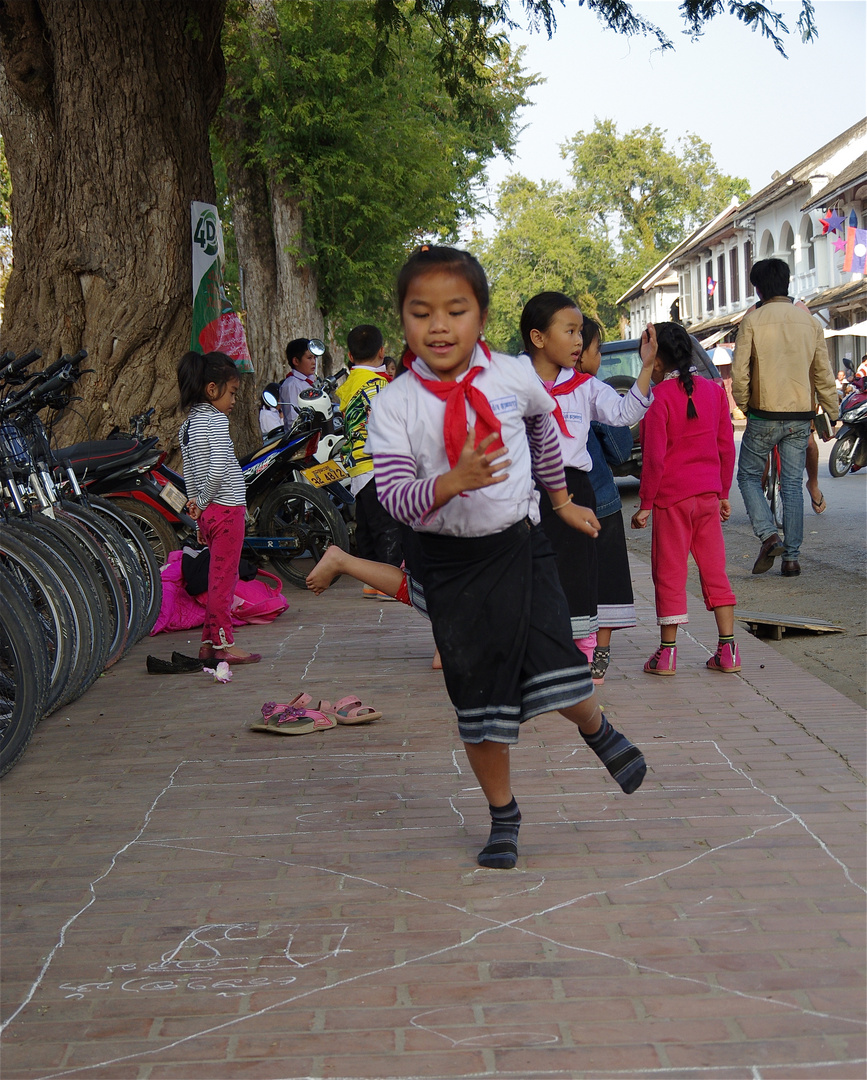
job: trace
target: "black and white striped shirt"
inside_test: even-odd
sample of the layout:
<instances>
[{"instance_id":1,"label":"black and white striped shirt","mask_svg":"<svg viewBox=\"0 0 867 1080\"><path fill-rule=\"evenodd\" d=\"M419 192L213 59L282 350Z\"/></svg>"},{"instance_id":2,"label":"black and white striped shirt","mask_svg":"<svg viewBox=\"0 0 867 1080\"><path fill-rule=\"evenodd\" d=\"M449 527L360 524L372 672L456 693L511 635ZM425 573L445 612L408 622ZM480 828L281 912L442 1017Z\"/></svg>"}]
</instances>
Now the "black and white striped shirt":
<instances>
[{"instance_id":1,"label":"black and white striped shirt","mask_svg":"<svg viewBox=\"0 0 867 1080\"><path fill-rule=\"evenodd\" d=\"M191 410L179 433L183 462L183 471L188 497L194 499L203 510L212 502L225 506L246 506L246 485L229 432L229 417L208 403L197 403Z\"/></svg>"}]
</instances>

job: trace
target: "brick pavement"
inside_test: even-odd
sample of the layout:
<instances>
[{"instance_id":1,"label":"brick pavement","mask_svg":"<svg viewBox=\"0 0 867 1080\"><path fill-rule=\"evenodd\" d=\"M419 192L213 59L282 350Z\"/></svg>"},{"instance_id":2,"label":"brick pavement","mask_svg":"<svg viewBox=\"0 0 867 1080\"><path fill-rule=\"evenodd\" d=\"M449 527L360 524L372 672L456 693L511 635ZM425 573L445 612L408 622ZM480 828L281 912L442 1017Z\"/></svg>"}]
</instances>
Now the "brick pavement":
<instances>
[{"instance_id":1,"label":"brick pavement","mask_svg":"<svg viewBox=\"0 0 867 1080\"><path fill-rule=\"evenodd\" d=\"M112 1080L336 1078L661 1078L665 1080L854 1080L865 1076L864 716L854 704L741 631L742 676L707 673L703 664L715 642L713 620L694 600L675 679L654 679L639 670L656 643L648 567L634 562L640 625L617 635L603 695L607 713L645 749L650 771L638 794L623 796L563 718L548 715L526 725L514 757L514 785L524 813L518 869L508 872L481 870L474 859L487 834L486 809L465 762L424 621L401 605L363 600L356 582L340 581L322 598L290 590L291 610L273 625L242 629L241 642L269 658L222 687L201 676L147 676L144 655L194 650L197 634L163 635L140 644L79 702L43 723L21 764L2 781L3 1080L75 1076ZM333 700L352 690L384 711L381 722L287 739L247 731L264 699L287 700L300 690Z\"/></svg>"}]
</instances>

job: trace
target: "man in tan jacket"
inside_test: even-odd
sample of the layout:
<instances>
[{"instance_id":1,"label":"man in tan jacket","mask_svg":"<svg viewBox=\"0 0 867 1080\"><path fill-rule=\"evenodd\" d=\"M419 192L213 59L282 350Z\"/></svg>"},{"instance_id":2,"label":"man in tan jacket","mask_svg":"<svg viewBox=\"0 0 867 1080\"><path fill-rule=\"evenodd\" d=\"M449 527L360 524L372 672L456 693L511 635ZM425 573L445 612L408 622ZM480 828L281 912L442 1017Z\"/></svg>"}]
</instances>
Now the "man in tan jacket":
<instances>
[{"instance_id":1,"label":"man in tan jacket","mask_svg":"<svg viewBox=\"0 0 867 1080\"><path fill-rule=\"evenodd\" d=\"M772 258L756 262L749 275L761 302L743 318L733 354L732 397L748 418L738 460L738 484L755 533L762 543L752 573L765 573L782 554L782 576L796 576L801 573L798 561L803 534L803 474L816 400L834 422L838 415L837 393L822 330L808 311L788 298L789 267L783 260ZM779 447L784 540L779 535L762 488L762 475L773 446Z\"/></svg>"}]
</instances>

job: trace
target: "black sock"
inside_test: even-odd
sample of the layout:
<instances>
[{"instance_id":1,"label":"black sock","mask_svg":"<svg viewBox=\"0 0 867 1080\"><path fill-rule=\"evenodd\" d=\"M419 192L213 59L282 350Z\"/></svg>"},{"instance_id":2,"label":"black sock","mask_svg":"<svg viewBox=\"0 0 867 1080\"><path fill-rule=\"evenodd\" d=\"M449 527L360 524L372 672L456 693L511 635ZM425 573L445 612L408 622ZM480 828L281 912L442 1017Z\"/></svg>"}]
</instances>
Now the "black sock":
<instances>
[{"instance_id":1,"label":"black sock","mask_svg":"<svg viewBox=\"0 0 867 1080\"><path fill-rule=\"evenodd\" d=\"M517 857L517 837L522 818L517 803L513 796L509 804L502 807L489 806L492 822L491 831L488 842L476 859L480 865L487 868L510 869L516 867Z\"/></svg>"},{"instance_id":2,"label":"black sock","mask_svg":"<svg viewBox=\"0 0 867 1080\"><path fill-rule=\"evenodd\" d=\"M595 752L612 776L627 794L634 792L641 784L646 773L646 764L642 752L613 727L602 713L602 723L599 731L592 735L581 733L586 743Z\"/></svg>"},{"instance_id":3,"label":"black sock","mask_svg":"<svg viewBox=\"0 0 867 1080\"><path fill-rule=\"evenodd\" d=\"M718 641L721 646L728 644L730 645L734 645L734 635L726 637L719 635Z\"/></svg>"}]
</instances>

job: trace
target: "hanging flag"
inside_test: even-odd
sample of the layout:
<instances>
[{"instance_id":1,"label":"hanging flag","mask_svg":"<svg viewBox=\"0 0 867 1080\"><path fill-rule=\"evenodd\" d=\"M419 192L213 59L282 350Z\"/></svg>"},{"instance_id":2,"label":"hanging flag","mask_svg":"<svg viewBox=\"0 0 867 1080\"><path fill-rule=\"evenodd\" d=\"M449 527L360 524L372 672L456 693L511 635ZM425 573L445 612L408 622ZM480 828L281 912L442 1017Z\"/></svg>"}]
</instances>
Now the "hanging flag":
<instances>
[{"instance_id":1,"label":"hanging flag","mask_svg":"<svg viewBox=\"0 0 867 1080\"><path fill-rule=\"evenodd\" d=\"M867 230L852 228L847 229L845 254L843 265L843 272L865 273L865 261L867 261Z\"/></svg>"},{"instance_id":2,"label":"hanging flag","mask_svg":"<svg viewBox=\"0 0 867 1080\"><path fill-rule=\"evenodd\" d=\"M241 372L250 373L254 370L247 345L244 328L225 292L222 276L222 269L225 259L221 224L215 206L199 202L191 202L193 311L191 341L191 350L199 352L220 351L231 357Z\"/></svg>"},{"instance_id":3,"label":"hanging flag","mask_svg":"<svg viewBox=\"0 0 867 1080\"><path fill-rule=\"evenodd\" d=\"M717 285L717 281L713 279L709 276L707 279L707 294L708 298L712 298L716 290Z\"/></svg>"},{"instance_id":4,"label":"hanging flag","mask_svg":"<svg viewBox=\"0 0 867 1080\"><path fill-rule=\"evenodd\" d=\"M858 221L857 214L853 208L850 213L848 223L852 227L857 229Z\"/></svg>"}]
</instances>

